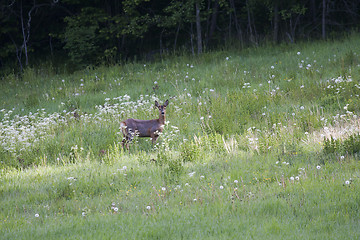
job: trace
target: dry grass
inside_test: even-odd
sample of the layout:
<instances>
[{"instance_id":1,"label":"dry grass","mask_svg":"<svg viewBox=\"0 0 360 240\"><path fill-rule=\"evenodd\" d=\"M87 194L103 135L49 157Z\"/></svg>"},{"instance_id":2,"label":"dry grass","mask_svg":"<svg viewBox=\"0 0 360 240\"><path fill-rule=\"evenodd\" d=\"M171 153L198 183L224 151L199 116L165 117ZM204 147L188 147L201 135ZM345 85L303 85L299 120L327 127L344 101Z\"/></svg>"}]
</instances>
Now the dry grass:
<instances>
[{"instance_id":1,"label":"dry grass","mask_svg":"<svg viewBox=\"0 0 360 240\"><path fill-rule=\"evenodd\" d=\"M315 131L308 135L308 138L303 141L306 145L315 147L322 146L325 140L330 138L337 139L345 139L354 134L358 134L360 131L360 119L357 115L349 114L347 115L337 115L333 117L332 123L325 123L324 127L317 131Z\"/></svg>"}]
</instances>

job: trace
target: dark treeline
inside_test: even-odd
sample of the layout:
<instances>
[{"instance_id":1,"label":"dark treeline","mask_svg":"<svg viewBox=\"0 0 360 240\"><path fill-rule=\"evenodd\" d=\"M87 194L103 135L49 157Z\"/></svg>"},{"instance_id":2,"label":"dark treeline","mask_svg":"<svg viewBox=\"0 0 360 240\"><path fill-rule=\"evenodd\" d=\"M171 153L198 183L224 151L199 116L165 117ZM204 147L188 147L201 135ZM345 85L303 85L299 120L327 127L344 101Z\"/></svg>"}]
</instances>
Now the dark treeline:
<instances>
[{"instance_id":1,"label":"dark treeline","mask_svg":"<svg viewBox=\"0 0 360 240\"><path fill-rule=\"evenodd\" d=\"M0 4L0 69L16 69L20 71L27 66L32 66L42 61L50 61L54 63L68 62L77 67L88 65L109 64L138 57L149 59L165 53L181 51L187 51L193 54L199 54L210 49L233 45L239 48L264 42L272 42L276 44L282 42L294 42L300 39L315 39L332 37L339 33L357 30L360 22L360 0L171 0L127 0L121 1L101 0L2 0Z\"/></svg>"}]
</instances>

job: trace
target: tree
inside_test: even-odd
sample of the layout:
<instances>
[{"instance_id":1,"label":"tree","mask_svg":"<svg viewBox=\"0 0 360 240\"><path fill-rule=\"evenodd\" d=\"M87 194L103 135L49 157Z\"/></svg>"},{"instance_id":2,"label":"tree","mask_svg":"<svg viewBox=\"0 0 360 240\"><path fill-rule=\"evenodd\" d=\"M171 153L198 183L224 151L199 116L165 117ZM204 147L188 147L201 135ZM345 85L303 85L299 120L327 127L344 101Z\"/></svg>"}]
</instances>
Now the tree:
<instances>
[{"instance_id":1,"label":"tree","mask_svg":"<svg viewBox=\"0 0 360 240\"><path fill-rule=\"evenodd\" d=\"M219 6L220 8L219 2L218 0L214 0L213 2L209 0L208 2L209 8L210 6L211 2L213 4L211 13L209 12L208 22L210 21L210 26L206 37L206 46L209 47L210 42L214 34L217 24L217 19L219 12ZM211 20L210 20L210 16L211 16ZM210 11L209 9L207 10Z\"/></svg>"},{"instance_id":2,"label":"tree","mask_svg":"<svg viewBox=\"0 0 360 240\"><path fill-rule=\"evenodd\" d=\"M161 28L164 28L169 31L175 31L174 35L173 44L173 50L175 51L177 47L177 44L180 30L183 26L186 21L185 22L185 17L186 9L188 9L188 6L181 1L172 1L171 3L164 8L163 13L156 16L157 26Z\"/></svg>"},{"instance_id":3,"label":"tree","mask_svg":"<svg viewBox=\"0 0 360 240\"><path fill-rule=\"evenodd\" d=\"M0 66L1 70L6 66L19 66L20 72L25 67L48 58L48 56L56 55L51 61L65 57L81 67L90 64L114 63L121 59L135 58L135 56L146 56L150 53L158 52L162 54L164 50L170 48L175 51L181 47L191 52L200 54L211 47L221 46L234 40L241 42L240 46L255 44L271 39L276 44L286 39L293 43L298 37L309 38L325 38L330 34L335 37L337 32L352 31L360 25L360 0L246 0L242 1L228 0L135 0L109 1L95 0L91 1L69 0L2 0L0 4ZM232 32L237 32L233 37Z\"/></svg>"},{"instance_id":4,"label":"tree","mask_svg":"<svg viewBox=\"0 0 360 240\"><path fill-rule=\"evenodd\" d=\"M82 8L80 15L69 16L64 19L67 24L64 35L65 44L64 48L69 51L69 55L73 63L80 64L88 64L96 62L99 55L103 53L100 51L101 35L99 34L100 28L99 24L105 20L105 15L103 11L95 8Z\"/></svg>"},{"instance_id":5,"label":"tree","mask_svg":"<svg viewBox=\"0 0 360 240\"><path fill-rule=\"evenodd\" d=\"M239 39L241 43L241 46L243 46L243 35L242 30L238 17L237 9L235 5L234 0L230 0L230 8L231 10L229 11L230 19L232 14L234 15L235 28L237 33L237 39ZM231 31L231 30L232 29L228 30Z\"/></svg>"},{"instance_id":6,"label":"tree","mask_svg":"<svg viewBox=\"0 0 360 240\"><path fill-rule=\"evenodd\" d=\"M91 3L87 6L81 8L79 13L65 17L66 26L63 40L65 44L64 48L67 50L72 62L78 65L82 65L97 64L106 59L107 62L114 62L118 55L127 55L125 48L126 39L135 39L131 43L131 47L135 50L140 47L135 45L137 39L142 39L149 29L153 22L150 18L149 13L145 12L141 12L138 8L142 8L142 4L146 4L148 0L131 1L122 1L122 5L114 7L112 5L100 3L101 7ZM110 11L115 8L117 11Z\"/></svg>"},{"instance_id":7,"label":"tree","mask_svg":"<svg viewBox=\"0 0 360 240\"><path fill-rule=\"evenodd\" d=\"M195 3L196 9L196 21L197 37L197 53L200 54L202 53L202 39L201 26L200 9L199 2L197 2Z\"/></svg>"},{"instance_id":8,"label":"tree","mask_svg":"<svg viewBox=\"0 0 360 240\"><path fill-rule=\"evenodd\" d=\"M294 4L290 4L280 11L280 14L282 18L286 23L287 27L286 35L287 35L291 43L295 42L296 30L297 26L299 25L300 17L306 13L306 9L305 6L298 3Z\"/></svg>"},{"instance_id":9,"label":"tree","mask_svg":"<svg viewBox=\"0 0 360 240\"><path fill-rule=\"evenodd\" d=\"M34 15L38 12L38 9L45 7L51 7L55 5L57 1L49 1L38 3L35 0L31 3L21 1L11 0L13 1L8 1L1 5L2 14L1 17L2 22L8 24L7 28L2 32L6 34L13 44L20 69L21 73L23 70L23 61L22 56L25 55L25 66L29 65L29 45L31 33L32 19ZM20 24L20 29L16 26Z\"/></svg>"},{"instance_id":10,"label":"tree","mask_svg":"<svg viewBox=\"0 0 360 240\"><path fill-rule=\"evenodd\" d=\"M322 38L325 39L326 35L326 0L322 0Z\"/></svg>"},{"instance_id":11,"label":"tree","mask_svg":"<svg viewBox=\"0 0 360 240\"><path fill-rule=\"evenodd\" d=\"M280 1L276 0L273 3L273 10L274 14L273 23L274 26L273 31L273 39L274 43L278 43L279 27L279 2Z\"/></svg>"}]
</instances>

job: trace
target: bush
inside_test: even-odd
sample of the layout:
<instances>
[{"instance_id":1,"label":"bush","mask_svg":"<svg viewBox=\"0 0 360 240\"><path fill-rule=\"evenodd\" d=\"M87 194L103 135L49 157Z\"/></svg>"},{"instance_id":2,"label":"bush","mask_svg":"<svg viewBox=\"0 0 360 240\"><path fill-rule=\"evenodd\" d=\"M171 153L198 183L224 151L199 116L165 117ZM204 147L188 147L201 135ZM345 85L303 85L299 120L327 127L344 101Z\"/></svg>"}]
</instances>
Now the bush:
<instances>
[{"instance_id":1,"label":"bush","mask_svg":"<svg viewBox=\"0 0 360 240\"><path fill-rule=\"evenodd\" d=\"M67 25L65 32L65 44L64 48L68 50L69 55L73 63L78 64L89 64L95 62L99 56L100 50L101 40L98 33L99 31L99 24L98 20L103 17L103 13L93 9L83 9L82 14L64 18ZM90 18L89 15L94 16Z\"/></svg>"},{"instance_id":2,"label":"bush","mask_svg":"<svg viewBox=\"0 0 360 240\"><path fill-rule=\"evenodd\" d=\"M202 152L199 146L193 142L191 141L187 141L183 143L180 149L181 153L180 154L181 159L185 162L195 162L201 158L202 154Z\"/></svg>"},{"instance_id":3,"label":"bush","mask_svg":"<svg viewBox=\"0 0 360 240\"><path fill-rule=\"evenodd\" d=\"M360 134L358 133L352 135L348 138L342 141L339 139L335 139L332 137L329 139L325 139L324 142L324 148L323 150L325 154L337 153L340 154L354 154L360 152Z\"/></svg>"}]
</instances>

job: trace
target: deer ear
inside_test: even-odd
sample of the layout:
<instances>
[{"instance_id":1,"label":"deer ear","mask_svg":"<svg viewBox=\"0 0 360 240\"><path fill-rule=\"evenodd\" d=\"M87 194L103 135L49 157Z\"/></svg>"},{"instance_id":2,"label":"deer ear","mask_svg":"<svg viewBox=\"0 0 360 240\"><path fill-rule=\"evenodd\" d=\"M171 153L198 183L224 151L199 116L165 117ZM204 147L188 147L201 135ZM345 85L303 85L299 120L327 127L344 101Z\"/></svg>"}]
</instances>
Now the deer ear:
<instances>
[{"instance_id":1,"label":"deer ear","mask_svg":"<svg viewBox=\"0 0 360 240\"><path fill-rule=\"evenodd\" d=\"M165 108L169 103L169 101L167 99L164 104Z\"/></svg>"},{"instance_id":2,"label":"deer ear","mask_svg":"<svg viewBox=\"0 0 360 240\"><path fill-rule=\"evenodd\" d=\"M155 106L158 107L159 107L159 103L155 100Z\"/></svg>"}]
</instances>

